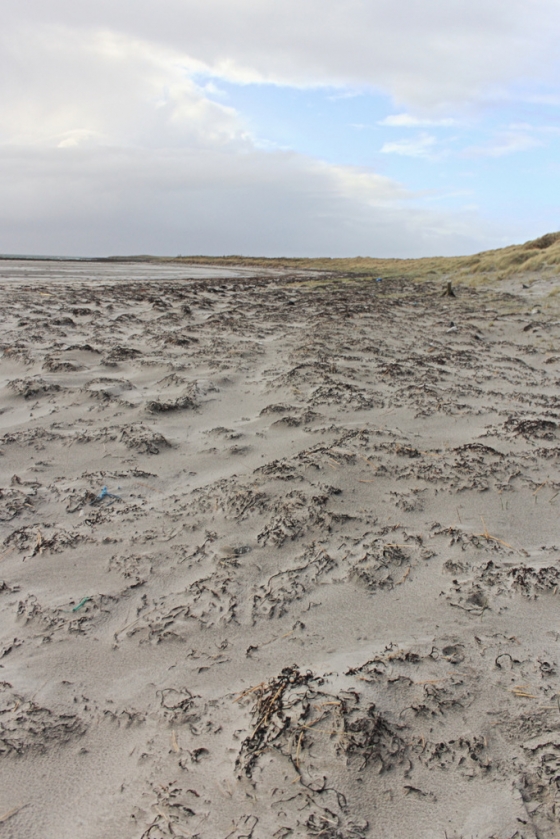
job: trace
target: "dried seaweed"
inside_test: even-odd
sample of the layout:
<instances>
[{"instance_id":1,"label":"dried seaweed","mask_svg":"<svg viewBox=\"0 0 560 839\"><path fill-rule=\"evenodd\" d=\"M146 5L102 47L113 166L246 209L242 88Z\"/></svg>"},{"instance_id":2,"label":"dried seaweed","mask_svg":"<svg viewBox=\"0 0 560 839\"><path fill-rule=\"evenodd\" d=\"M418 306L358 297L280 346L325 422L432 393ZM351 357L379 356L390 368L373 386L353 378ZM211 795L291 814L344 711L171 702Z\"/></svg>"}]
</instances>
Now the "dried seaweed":
<instances>
[{"instance_id":1,"label":"dried seaweed","mask_svg":"<svg viewBox=\"0 0 560 839\"><path fill-rule=\"evenodd\" d=\"M298 699L297 689L318 681L311 671L303 673L294 665L283 669L280 675L268 682L258 686L250 691L257 698L253 718L253 731L244 739L236 764L239 772L251 777L259 756L267 749L273 747L292 726L292 719L288 712Z\"/></svg>"}]
</instances>

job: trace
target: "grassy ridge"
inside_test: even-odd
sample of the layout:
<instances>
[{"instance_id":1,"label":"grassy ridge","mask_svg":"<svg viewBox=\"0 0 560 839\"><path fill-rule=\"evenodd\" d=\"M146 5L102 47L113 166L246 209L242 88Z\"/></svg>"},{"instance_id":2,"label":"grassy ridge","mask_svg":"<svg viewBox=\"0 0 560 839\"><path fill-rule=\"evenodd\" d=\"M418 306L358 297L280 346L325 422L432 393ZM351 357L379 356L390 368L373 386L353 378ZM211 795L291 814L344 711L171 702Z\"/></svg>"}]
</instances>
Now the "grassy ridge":
<instances>
[{"instance_id":1,"label":"grassy ridge","mask_svg":"<svg viewBox=\"0 0 560 839\"><path fill-rule=\"evenodd\" d=\"M156 261L169 261L190 264L275 268L297 271L307 270L325 271L335 273L407 277L419 279L453 277L457 280L474 281L485 278L502 279L521 274L540 274L553 275L560 271L560 232L548 234L520 245L482 252L471 256L453 257L431 257L415 259L380 259L369 257L341 258L267 258L235 256L214 257L196 256L159 259Z\"/></svg>"}]
</instances>

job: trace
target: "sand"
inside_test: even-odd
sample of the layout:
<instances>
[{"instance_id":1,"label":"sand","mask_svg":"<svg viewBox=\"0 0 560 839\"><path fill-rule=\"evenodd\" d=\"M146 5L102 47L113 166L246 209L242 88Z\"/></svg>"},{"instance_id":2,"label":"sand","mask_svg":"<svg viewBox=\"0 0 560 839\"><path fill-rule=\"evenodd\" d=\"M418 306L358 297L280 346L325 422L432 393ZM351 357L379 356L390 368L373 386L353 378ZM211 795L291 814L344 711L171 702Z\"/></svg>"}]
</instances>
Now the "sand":
<instances>
[{"instance_id":1,"label":"sand","mask_svg":"<svg viewBox=\"0 0 560 839\"><path fill-rule=\"evenodd\" d=\"M0 382L0 837L8 839L251 839L399 837L406 839L523 839L560 836L559 590L560 319L520 284L458 290L456 299L441 297L442 284L354 280L221 270L191 272L184 266L4 262L0 264L2 307Z\"/></svg>"}]
</instances>

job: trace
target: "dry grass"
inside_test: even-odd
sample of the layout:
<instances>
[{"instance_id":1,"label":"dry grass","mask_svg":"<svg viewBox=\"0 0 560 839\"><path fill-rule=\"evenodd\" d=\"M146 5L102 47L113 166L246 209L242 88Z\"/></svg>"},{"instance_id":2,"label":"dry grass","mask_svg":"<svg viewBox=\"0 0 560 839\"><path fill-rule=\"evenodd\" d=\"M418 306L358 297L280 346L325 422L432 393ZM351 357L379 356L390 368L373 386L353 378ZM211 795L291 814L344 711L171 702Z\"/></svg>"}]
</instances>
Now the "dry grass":
<instances>
[{"instance_id":1,"label":"dry grass","mask_svg":"<svg viewBox=\"0 0 560 839\"><path fill-rule=\"evenodd\" d=\"M537 239L521 244L468 256L450 257L431 257L416 259L379 259L371 257L360 257L339 259L323 258L271 258L247 257L235 255L220 257L193 256L170 258L142 257L160 262L177 262L192 265L244 266L251 268L283 269L296 272L305 271L317 271L350 277L405 277L411 279L432 279L437 280L453 277L454 281L472 284L490 279L499 280L521 275L553 276L560 271L560 232L547 234Z\"/></svg>"}]
</instances>

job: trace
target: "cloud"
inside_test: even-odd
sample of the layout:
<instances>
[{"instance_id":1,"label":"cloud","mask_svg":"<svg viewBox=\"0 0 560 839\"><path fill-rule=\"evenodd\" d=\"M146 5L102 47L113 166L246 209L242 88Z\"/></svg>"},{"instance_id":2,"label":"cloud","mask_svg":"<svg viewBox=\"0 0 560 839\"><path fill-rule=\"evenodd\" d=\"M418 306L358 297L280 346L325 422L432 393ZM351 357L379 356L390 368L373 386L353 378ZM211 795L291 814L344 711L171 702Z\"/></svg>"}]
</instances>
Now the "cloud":
<instances>
[{"instance_id":1,"label":"cloud","mask_svg":"<svg viewBox=\"0 0 560 839\"><path fill-rule=\"evenodd\" d=\"M4 33L0 72L11 81L0 90L0 252L90 255L118 253L248 253L270 255L340 255L355 254L403 255L463 252L493 243L474 215L434 213L418 206L417 198L394 180L364 168L332 165L295 152L261 148L236 110L210 99L208 89L192 80L197 61L175 48L109 31L31 25ZM419 144L426 149L432 140L424 138Z\"/></svg>"},{"instance_id":2,"label":"cloud","mask_svg":"<svg viewBox=\"0 0 560 839\"><path fill-rule=\"evenodd\" d=\"M89 31L110 31L173 48L209 72L235 81L311 86L367 87L382 90L416 109L439 110L479 100L493 90L506 89L518 80L558 81L557 37L560 21L560 7L556 0L446 0L399 0L281 0L152 0L98 0L94 3L78 3L72 0L3 0L3 30L23 22L26 28L60 24Z\"/></svg>"},{"instance_id":3,"label":"cloud","mask_svg":"<svg viewBox=\"0 0 560 839\"><path fill-rule=\"evenodd\" d=\"M452 118L431 119L425 118L420 118L407 113L401 113L388 116L376 123L381 126L394 127L408 127L412 128L421 127L449 127L457 125L457 120Z\"/></svg>"},{"instance_id":4,"label":"cloud","mask_svg":"<svg viewBox=\"0 0 560 839\"><path fill-rule=\"evenodd\" d=\"M471 146L465 149L463 154L468 157L486 157L497 158L520 152L527 151L540 146L544 145L542 141L528 133L516 131L502 132L491 142L483 146Z\"/></svg>"},{"instance_id":5,"label":"cloud","mask_svg":"<svg viewBox=\"0 0 560 839\"><path fill-rule=\"evenodd\" d=\"M435 212L422 205L424 197L367 168L336 165L272 146L252 134L240 113L222 101L208 74L300 84L378 84L383 61L371 58L380 39L376 29L368 45L357 29L376 18L369 3L356 0L287 2L279 14L277 5L249 0L217 0L130 4L127 0L81 4L52 0L46 21L43 6L24 0L17 6L9 0L0 37L0 73L5 82L0 89L0 251L84 255L150 252L157 254L185 253L343 256L359 253L393 256L464 253L499 244L503 231L490 229L472 212ZM392 6L380 0L375 11L386 9L385 34L393 27L395 56L386 52L388 86L413 72L404 59L408 29L399 41ZM432 153L436 138L426 133L385 144L382 153L425 158ZM439 123L446 117L395 115L403 128ZM311 12L320 33L336 41L337 61L332 60L327 43L318 43ZM426 26L423 16L418 22L420 38ZM363 58L355 64L355 47Z\"/></svg>"},{"instance_id":6,"label":"cloud","mask_svg":"<svg viewBox=\"0 0 560 839\"><path fill-rule=\"evenodd\" d=\"M9 82L0 88L0 142L27 145L42 144L66 147L78 145L115 144L149 146L222 143L235 143L242 146L251 139L234 110L211 100L189 76L189 57L172 49L111 32L74 30L61 26L47 26L42 28L18 29L0 35L0 75Z\"/></svg>"},{"instance_id":7,"label":"cloud","mask_svg":"<svg viewBox=\"0 0 560 839\"><path fill-rule=\"evenodd\" d=\"M257 150L241 153L230 148L148 149L105 147L42 148L27 146L0 149L0 223L2 252L89 255L138 253L171 254L259 254L271 256L354 255L404 256L468 252L495 244L499 230L490 235L473 213L436 213L417 207L404 190L389 179L347 167L331 167L292 152L267 153Z\"/></svg>"},{"instance_id":8,"label":"cloud","mask_svg":"<svg viewBox=\"0 0 560 839\"><path fill-rule=\"evenodd\" d=\"M408 138L391 142L386 142L379 151L384 154L393 154L410 157L429 157L433 148L436 143L436 137L424 133L414 138Z\"/></svg>"}]
</instances>

